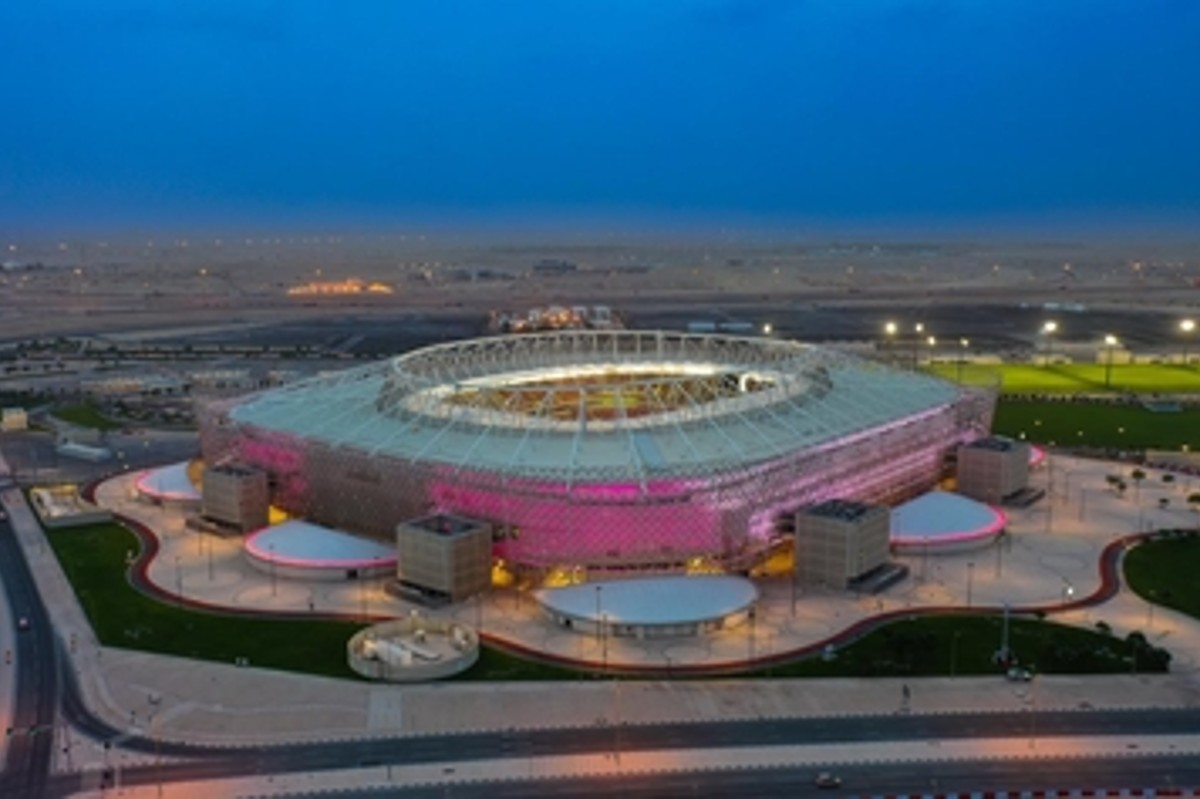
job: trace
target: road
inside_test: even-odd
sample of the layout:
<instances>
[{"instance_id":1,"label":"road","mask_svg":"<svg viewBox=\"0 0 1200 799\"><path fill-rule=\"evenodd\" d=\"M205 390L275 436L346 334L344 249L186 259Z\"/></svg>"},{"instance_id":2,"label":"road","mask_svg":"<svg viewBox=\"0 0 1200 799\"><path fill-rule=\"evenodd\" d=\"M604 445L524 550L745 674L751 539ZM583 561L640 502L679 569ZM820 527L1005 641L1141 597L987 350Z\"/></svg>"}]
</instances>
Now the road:
<instances>
[{"instance_id":1,"label":"road","mask_svg":"<svg viewBox=\"0 0 1200 799\"><path fill-rule=\"evenodd\" d=\"M814 786L814 768L793 768L695 772L673 774L543 781L497 781L409 788L390 787L356 791L305 792L306 799L376 799L383 796L399 799L572 799L619 795L624 799L658 799L662 797L699 797L714 799L754 797L758 799L943 793L988 790L1049 790L1082 785L1116 788L1168 787L1200 784L1200 763L1192 756L1109 760L1070 759L1039 761L960 761L935 764L895 764L852 766L834 770L844 780L841 791L820 790Z\"/></svg>"},{"instance_id":2,"label":"road","mask_svg":"<svg viewBox=\"0 0 1200 799\"><path fill-rule=\"evenodd\" d=\"M5 768L0 774L0 795L9 799L23 798L38 799L46 794L46 783L51 761L55 729L54 724L58 701L58 652L52 626L9 522L0 520L0 579L5 587L13 619L12 629L16 629L15 619L23 616L29 619L30 629L15 633L12 645L14 664L3 668L16 667L15 702Z\"/></svg>"}]
</instances>

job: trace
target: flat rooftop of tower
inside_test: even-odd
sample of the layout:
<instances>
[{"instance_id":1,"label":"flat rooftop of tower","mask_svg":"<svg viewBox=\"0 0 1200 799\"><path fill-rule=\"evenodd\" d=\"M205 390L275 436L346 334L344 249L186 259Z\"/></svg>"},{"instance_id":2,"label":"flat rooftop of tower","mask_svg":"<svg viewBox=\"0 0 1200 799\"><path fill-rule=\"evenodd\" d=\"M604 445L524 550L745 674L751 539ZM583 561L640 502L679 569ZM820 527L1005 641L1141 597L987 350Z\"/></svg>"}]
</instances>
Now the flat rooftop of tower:
<instances>
[{"instance_id":1,"label":"flat rooftop of tower","mask_svg":"<svg viewBox=\"0 0 1200 799\"><path fill-rule=\"evenodd\" d=\"M452 536L461 535L478 529L482 526L481 522L456 515L440 513L405 521L403 525L410 528L416 528L428 532L446 536Z\"/></svg>"},{"instance_id":2,"label":"flat rooftop of tower","mask_svg":"<svg viewBox=\"0 0 1200 799\"><path fill-rule=\"evenodd\" d=\"M966 448L1002 452L1010 452L1022 443L1007 438L996 436L989 437L977 439L965 445Z\"/></svg>"},{"instance_id":3,"label":"flat rooftop of tower","mask_svg":"<svg viewBox=\"0 0 1200 799\"><path fill-rule=\"evenodd\" d=\"M801 511L804 515L848 521L855 521L880 506L858 501L834 498L825 501Z\"/></svg>"}]
</instances>

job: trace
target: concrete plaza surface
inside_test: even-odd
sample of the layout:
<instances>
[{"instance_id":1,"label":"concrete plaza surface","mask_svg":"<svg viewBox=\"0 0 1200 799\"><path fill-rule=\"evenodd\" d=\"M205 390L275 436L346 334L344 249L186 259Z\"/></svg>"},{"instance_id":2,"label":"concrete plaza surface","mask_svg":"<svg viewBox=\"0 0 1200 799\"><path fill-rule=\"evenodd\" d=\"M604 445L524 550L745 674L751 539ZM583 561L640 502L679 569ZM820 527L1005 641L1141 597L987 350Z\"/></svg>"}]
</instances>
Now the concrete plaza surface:
<instances>
[{"instance_id":1,"label":"concrete plaza surface","mask_svg":"<svg viewBox=\"0 0 1200 799\"><path fill-rule=\"evenodd\" d=\"M589 680L561 683L460 683L401 686L319 678L100 647L39 526L15 490L5 500L44 597L61 634L92 709L120 729L197 742L240 743L649 722L899 713L904 685L911 687L910 713L944 713L976 710L1073 709L1131 707L1200 707L1200 623L1162 608L1154 609L1125 590L1106 603L1064 612L1060 620L1090 626L1103 619L1120 635L1137 628L1174 653L1171 675L1094 677L1039 677L1036 699L1026 685L1007 683L998 677L908 680ZM1039 506L1012 514L1008 542L972 553L909 558L912 577L881 597L859 598L847 593L803 591L793 596L790 581L767 582L756 623L709 637L655 641L607 639L555 629L531 599L509 591L449 611L487 633L570 659L660 666L664 677L678 664L732 662L811 645L882 611L965 605L982 606L1051 606L1084 597L1101 586L1097 565L1101 550L1117 537L1149 527L1181 527L1196 524L1183 500L1190 488L1184 480L1167 486L1152 469L1135 497L1132 488L1122 499L1106 487L1104 476L1130 467L1054 456L1036 477L1051 493ZM101 485L97 500L159 532L162 547L147 574L163 590L195 601L256 611L341 612L374 616L406 614L409 606L385 593L381 583L304 583L275 579L246 565L238 541L187 532L180 513L134 500L131 477L122 476ZM106 757L96 742L66 733L58 768L91 767ZM118 761L145 762L146 757L117 753Z\"/></svg>"}]
</instances>

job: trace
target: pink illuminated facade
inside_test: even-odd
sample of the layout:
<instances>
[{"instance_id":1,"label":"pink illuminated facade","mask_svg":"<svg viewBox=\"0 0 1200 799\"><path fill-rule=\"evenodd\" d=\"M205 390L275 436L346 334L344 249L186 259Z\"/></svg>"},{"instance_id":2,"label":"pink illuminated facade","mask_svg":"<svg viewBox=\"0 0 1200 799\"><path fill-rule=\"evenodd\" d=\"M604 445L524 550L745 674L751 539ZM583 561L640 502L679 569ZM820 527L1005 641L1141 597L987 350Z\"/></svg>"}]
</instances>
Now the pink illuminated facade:
<instances>
[{"instance_id":1,"label":"pink illuminated facade","mask_svg":"<svg viewBox=\"0 0 1200 799\"><path fill-rule=\"evenodd\" d=\"M697 559L747 569L784 533L780 523L798 508L834 497L891 502L929 490L944 472L947 454L989 429L994 395L792 341L638 331L574 331L473 340L427 348L385 362L211 406L201 413L202 446L208 462L235 461L263 468L271 475L274 502L289 512L325 525L391 539L398 522L434 511L488 520L495 530L495 554L513 565L535 568L677 568Z\"/></svg>"}]
</instances>

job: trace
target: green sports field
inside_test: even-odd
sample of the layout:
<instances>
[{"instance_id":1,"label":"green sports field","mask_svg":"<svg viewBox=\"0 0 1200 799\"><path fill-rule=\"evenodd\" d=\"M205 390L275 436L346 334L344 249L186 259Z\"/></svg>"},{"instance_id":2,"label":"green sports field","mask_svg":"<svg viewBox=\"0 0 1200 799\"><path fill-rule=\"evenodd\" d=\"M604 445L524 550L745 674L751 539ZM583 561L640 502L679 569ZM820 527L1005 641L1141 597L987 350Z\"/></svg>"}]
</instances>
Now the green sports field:
<instances>
[{"instance_id":1,"label":"green sports field","mask_svg":"<svg viewBox=\"0 0 1200 799\"><path fill-rule=\"evenodd\" d=\"M967 363L962 365L952 364L935 364L928 371L947 379L973 385L990 385L998 383L1002 392L1007 394L1048 393L1060 394L1109 393L1168 394L1200 393L1200 367L1163 364L1114 364L1106 385L1106 367L1102 364L1068 364L1041 366L1026 364L1006 364L988 365Z\"/></svg>"},{"instance_id":2,"label":"green sports field","mask_svg":"<svg viewBox=\"0 0 1200 799\"><path fill-rule=\"evenodd\" d=\"M1190 407L1172 413L1156 413L1136 404L1036 401L1002 401L997 405L993 428L996 433L1041 444L1064 447L1090 447L1121 450L1157 449L1180 450L1185 446L1194 451L1200 451L1200 408Z\"/></svg>"}]
</instances>

